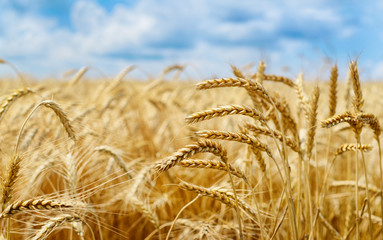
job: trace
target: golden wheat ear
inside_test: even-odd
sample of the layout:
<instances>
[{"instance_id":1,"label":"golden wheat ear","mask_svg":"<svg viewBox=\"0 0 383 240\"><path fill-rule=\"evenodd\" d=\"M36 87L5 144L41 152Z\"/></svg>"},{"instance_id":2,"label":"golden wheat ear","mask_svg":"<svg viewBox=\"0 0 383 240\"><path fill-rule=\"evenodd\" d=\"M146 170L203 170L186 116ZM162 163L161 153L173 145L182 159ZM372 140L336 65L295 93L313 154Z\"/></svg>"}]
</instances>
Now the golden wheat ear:
<instances>
[{"instance_id":1,"label":"golden wheat ear","mask_svg":"<svg viewBox=\"0 0 383 240\"><path fill-rule=\"evenodd\" d=\"M21 166L22 158L17 155L14 155L10 160L7 167L6 174L5 178L3 178L2 191L1 200L2 208L0 209L4 210L8 203L12 198L13 189L15 184L19 177L19 174Z\"/></svg>"},{"instance_id":2,"label":"golden wheat ear","mask_svg":"<svg viewBox=\"0 0 383 240\"><path fill-rule=\"evenodd\" d=\"M337 103L337 89L338 73L338 69L337 65L334 65L331 70L330 80L329 85L329 117L335 115Z\"/></svg>"},{"instance_id":3,"label":"golden wheat ear","mask_svg":"<svg viewBox=\"0 0 383 240\"><path fill-rule=\"evenodd\" d=\"M220 144L209 140L207 141L201 141L194 144L188 145L183 148L180 149L169 157L155 165L155 169L159 172L167 171L169 169L173 167L183 160L189 158L194 155L198 153L202 153L209 152L217 156L219 156L224 163L227 163L227 154Z\"/></svg>"},{"instance_id":4,"label":"golden wheat ear","mask_svg":"<svg viewBox=\"0 0 383 240\"><path fill-rule=\"evenodd\" d=\"M1 102L0 109L0 121L3 119L5 114L11 106L16 100L28 95L35 93L34 91L29 88L22 88L24 89L20 89L16 90L8 96Z\"/></svg>"},{"instance_id":5,"label":"golden wheat ear","mask_svg":"<svg viewBox=\"0 0 383 240\"><path fill-rule=\"evenodd\" d=\"M66 223L70 223L71 224L73 229L77 232L78 235L83 235L83 232L82 232L76 229L80 229L73 223L82 223L83 221L80 217L74 214L64 214L57 217L52 218L44 224L40 230L35 233L31 240L42 240L47 238L53 231Z\"/></svg>"}]
</instances>

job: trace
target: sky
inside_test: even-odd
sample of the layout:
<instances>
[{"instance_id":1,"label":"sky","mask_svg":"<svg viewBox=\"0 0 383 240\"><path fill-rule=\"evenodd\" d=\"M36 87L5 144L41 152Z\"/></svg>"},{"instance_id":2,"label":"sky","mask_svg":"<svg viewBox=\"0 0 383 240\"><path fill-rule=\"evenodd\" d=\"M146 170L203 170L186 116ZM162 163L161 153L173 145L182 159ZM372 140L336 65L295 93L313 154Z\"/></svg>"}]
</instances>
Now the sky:
<instances>
[{"instance_id":1,"label":"sky","mask_svg":"<svg viewBox=\"0 0 383 240\"><path fill-rule=\"evenodd\" d=\"M302 71L307 79L328 79L331 64L338 63L340 70L340 75L345 77L349 61L357 58L360 67L361 79L374 80L383 79L383 14L383 2L376 0L366 2L353 0L316 0L312 1L298 0L281 1L241 0L82 0L53 1L49 0L0 0L0 58L12 63L22 72L38 77L62 77L64 73L71 69L79 69L84 66L90 66L94 75L114 76L125 67L132 65L139 66L131 75L139 77L145 75L156 76L166 67L173 64L182 64L186 66L184 76L195 78L228 77L232 76L230 65L241 67L252 65L255 72L260 60L266 60L266 74L281 74L294 78ZM12 69L0 64L0 76L13 74Z\"/></svg>"}]
</instances>

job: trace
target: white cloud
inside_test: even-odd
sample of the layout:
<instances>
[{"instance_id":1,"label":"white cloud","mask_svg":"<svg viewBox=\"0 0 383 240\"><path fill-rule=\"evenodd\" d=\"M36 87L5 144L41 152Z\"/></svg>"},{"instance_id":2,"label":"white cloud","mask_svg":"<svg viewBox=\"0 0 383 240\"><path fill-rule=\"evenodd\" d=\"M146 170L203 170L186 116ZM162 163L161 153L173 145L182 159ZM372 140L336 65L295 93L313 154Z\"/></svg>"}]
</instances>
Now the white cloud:
<instances>
[{"instance_id":1,"label":"white cloud","mask_svg":"<svg viewBox=\"0 0 383 240\"><path fill-rule=\"evenodd\" d=\"M337 8L332 7L331 2L327 0L310 3L300 0L267 2L269 1L227 1L213 0L208 2L203 0L171 1L142 0L131 6L119 4L108 10L94 0L79 0L74 3L70 11L70 20L73 27L62 26L55 18L37 14L35 10L22 12L16 10L6 0L0 0L0 57L9 58L22 70L32 72L41 76L47 73L63 72L67 69L91 64L100 68L110 74L114 74L128 64L140 64L151 71L159 71L167 65L177 62L191 63L198 68L206 75L225 73L229 74L230 70L229 64L243 65L250 62L258 62L261 57L267 58L270 71L278 71L287 64L291 67L293 74L301 70L304 56L312 63L321 62L323 56L317 53L315 48L320 48L324 41L333 41L337 43L351 39L358 33L359 27L346 19ZM19 0L18 4L28 7L29 0Z\"/></svg>"}]
</instances>

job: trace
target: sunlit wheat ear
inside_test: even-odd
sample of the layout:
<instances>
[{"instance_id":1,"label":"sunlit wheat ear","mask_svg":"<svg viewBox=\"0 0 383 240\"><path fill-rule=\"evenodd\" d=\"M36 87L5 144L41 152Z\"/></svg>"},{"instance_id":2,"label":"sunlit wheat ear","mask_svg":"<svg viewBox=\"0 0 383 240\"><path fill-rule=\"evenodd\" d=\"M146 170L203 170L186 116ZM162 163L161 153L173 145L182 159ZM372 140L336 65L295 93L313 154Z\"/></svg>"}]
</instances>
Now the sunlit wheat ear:
<instances>
[{"instance_id":1,"label":"sunlit wheat ear","mask_svg":"<svg viewBox=\"0 0 383 240\"><path fill-rule=\"evenodd\" d=\"M308 115L309 101L304 90L303 83L303 73L299 74L296 80L296 85L295 87L296 91L299 101L300 110L303 110L306 117L308 118Z\"/></svg>"},{"instance_id":2,"label":"sunlit wheat ear","mask_svg":"<svg viewBox=\"0 0 383 240\"><path fill-rule=\"evenodd\" d=\"M242 87L246 89L248 91L254 91L266 96L268 96L268 94L265 88L260 84L256 82L253 82L247 79L243 78L235 77L237 78L222 78L214 79L203 81L197 84L196 86L198 90L202 90L215 88L226 87Z\"/></svg>"},{"instance_id":3,"label":"sunlit wheat ear","mask_svg":"<svg viewBox=\"0 0 383 240\"><path fill-rule=\"evenodd\" d=\"M14 155L10 160L7 167L5 177L3 178L2 185L1 206L3 207L0 209L4 210L8 203L12 198L13 188L16 182L19 177L19 170L20 172L22 157L21 159L18 155Z\"/></svg>"},{"instance_id":4,"label":"sunlit wheat ear","mask_svg":"<svg viewBox=\"0 0 383 240\"><path fill-rule=\"evenodd\" d=\"M22 82L25 87L26 83L23 76L19 70L11 63L5 60L0 58L0 64L4 64L9 66L16 74L21 82Z\"/></svg>"},{"instance_id":5,"label":"sunlit wheat ear","mask_svg":"<svg viewBox=\"0 0 383 240\"><path fill-rule=\"evenodd\" d=\"M234 65L231 65L232 71L235 76L239 78L245 79L246 78L244 74L243 74L241 70Z\"/></svg>"},{"instance_id":6,"label":"sunlit wheat ear","mask_svg":"<svg viewBox=\"0 0 383 240\"><path fill-rule=\"evenodd\" d=\"M117 152L116 150L108 146L103 145L105 146L100 146L95 148L94 151L98 151L109 155L112 156L115 162L127 176L131 179L132 177L129 172L131 172L130 171L128 167L125 163L121 156Z\"/></svg>"},{"instance_id":7,"label":"sunlit wheat ear","mask_svg":"<svg viewBox=\"0 0 383 240\"><path fill-rule=\"evenodd\" d=\"M296 86L294 82L289 78L281 76L273 75L264 75L264 81L268 81L279 82L284 84L290 87L295 88Z\"/></svg>"},{"instance_id":8,"label":"sunlit wheat ear","mask_svg":"<svg viewBox=\"0 0 383 240\"><path fill-rule=\"evenodd\" d=\"M351 181L345 180L347 181L332 181L330 185L330 187L344 187L355 188L357 182L349 180ZM369 191L374 193L375 194L380 193L380 189L377 187L373 185L371 186L369 186L368 189ZM362 190L367 190L367 189L366 185L362 183L358 183L358 188Z\"/></svg>"},{"instance_id":9,"label":"sunlit wheat ear","mask_svg":"<svg viewBox=\"0 0 383 240\"><path fill-rule=\"evenodd\" d=\"M201 195L210 197L215 199L219 201L232 208L235 208L236 204L236 200L233 193L212 188L206 188L192 184L182 181L179 185L180 188L193 192L195 192ZM238 206L245 212L253 219L257 219L257 213L254 209L241 199L237 199L238 203ZM272 217L272 215L263 211L260 211L261 214L268 217Z\"/></svg>"},{"instance_id":10,"label":"sunlit wheat ear","mask_svg":"<svg viewBox=\"0 0 383 240\"><path fill-rule=\"evenodd\" d=\"M315 134L316 130L317 114L318 105L319 97L319 89L320 88L316 87L313 92L309 110L308 126L307 135L306 148L306 152L308 160L310 160L314 143Z\"/></svg>"},{"instance_id":11,"label":"sunlit wheat ear","mask_svg":"<svg viewBox=\"0 0 383 240\"><path fill-rule=\"evenodd\" d=\"M268 102L272 105L275 112L277 111L280 113L282 122L283 123L285 132L289 130L294 136L294 138L299 139L298 134L297 124L293 116L287 101L276 92L273 95L268 98L265 98L265 100L270 101ZM278 116L276 113L275 114Z\"/></svg>"},{"instance_id":12,"label":"sunlit wheat ear","mask_svg":"<svg viewBox=\"0 0 383 240\"><path fill-rule=\"evenodd\" d=\"M269 154L271 154L270 150L269 149L266 145L262 143L258 140L243 133L236 133L227 131L209 130L203 130L195 133L198 137L200 137L212 139L218 139L223 140L234 141L249 144L250 146L265 152Z\"/></svg>"},{"instance_id":13,"label":"sunlit wheat ear","mask_svg":"<svg viewBox=\"0 0 383 240\"><path fill-rule=\"evenodd\" d=\"M358 146L355 144L344 144L338 148L335 153L335 157L336 156L343 154L343 153L351 151L356 152L358 150L365 152L367 152L372 150L372 146L369 144L358 145Z\"/></svg>"},{"instance_id":14,"label":"sunlit wheat ear","mask_svg":"<svg viewBox=\"0 0 383 240\"><path fill-rule=\"evenodd\" d=\"M137 67L133 65L128 67L127 67L122 70L116 77L113 81L108 87L108 90L111 90L118 86L121 82L122 80L125 76L136 68Z\"/></svg>"},{"instance_id":15,"label":"sunlit wheat ear","mask_svg":"<svg viewBox=\"0 0 383 240\"><path fill-rule=\"evenodd\" d=\"M210 141L201 141L194 144L188 145L185 147L180 149L169 157L155 165L155 169L159 172L167 171L169 169L173 167L183 160L189 158L194 155L198 153L202 153L209 152L217 156L219 156L224 163L227 163L227 154L220 144Z\"/></svg>"},{"instance_id":16,"label":"sunlit wheat ear","mask_svg":"<svg viewBox=\"0 0 383 240\"><path fill-rule=\"evenodd\" d=\"M31 240L43 240L47 238L54 230L59 228L61 226L68 223L82 222L82 220L79 216L67 214L64 214L57 217L52 218L44 224L40 230L35 233ZM73 224L71 228L74 228Z\"/></svg>"},{"instance_id":17,"label":"sunlit wheat ear","mask_svg":"<svg viewBox=\"0 0 383 240\"><path fill-rule=\"evenodd\" d=\"M72 86L78 83L79 81L89 69L89 67L85 66L86 67L82 67L69 82L68 85L71 86Z\"/></svg>"},{"instance_id":18,"label":"sunlit wheat ear","mask_svg":"<svg viewBox=\"0 0 383 240\"><path fill-rule=\"evenodd\" d=\"M134 196L133 196L129 198L130 203L137 209L137 211L141 213L150 220L150 221L158 230L159 226L159 220L155 212L148 208L142 201L138 199Z\"/></svg>"},{"instance_id":19,"label":"sunlit wheat ear","mask_svg":"<svg viewBox=\"0 0 383 240\"><path fill-rule=\"evenodd\" d=\"M337 103L337 89L338 73L338 69L337 65L334 65L331 70L330 80L329 85L329 117L335 115Z\"/></svg>"},{"instance_id":20,"label":"sunlit wheat ear","mask_svg":"<svg viewBox=\"0 0 383 240\"><path fill-rule=\"evenodd\" d=\"M31 187L31 190L34 186L35 183L36 185L37 180L42 173L46 170L50 168L51 168L57 164L57 159L53 158L54 159L50 159L41 164L34 170L32 175L30 176L29 181L29 185L27 186Z\"/></svg>"},{"instance_id":21,"label":"sunlit wheat ear","mask_svg":"<svg viewBox=\"0 0 383 240\"><path fill-rule=\"evenodd\" d=\"M263 135L271 137L275 137L277 139L281 142L283 142L283 137L285 138L286 144L289 147L294 151L297 152L301 151L300 150L297 144L294 140L289 137L285 136L283 136L281 132L264 127L258 126L254 124L247 123L246 125L245 123L245 128L250 131L256 134Z\"/></svg>"},{"instance_id":22,"label":"sunlit wheat ear","mask_svg":"<svg viewBox=\"0 0 383 240\"><path fill-rule=\"evenodd\" d=\"M257 73L255 79L256 82L262 84L265 77L265 74L264 74L266 66L263 60L261 60L258 67Z\"/></svg>"},{"instance_id":23,"label":"sunlit wheat ear","mask_svg":"<svg viewBox=\"0 0 383 240\"><path fill-rule=\"evenodd\" d=\"M380 124L378 119L374 114L370 113L359 113L357 116L357 120L358 120L365 124L369 125L372 130L373 130L375 138L379 143L379 137L381 133L381 129Z\"/></svg>"},{"instance_id":24,"label":"sunlit wheat ear","mask_svg":"<svg viewBox=\"0 0 383 240\"><path fill-rule=\"evenodd\" d=\"M66 175L65 176L67 180L69 187L70 193L72 197L76 195L78 187L78 183L79 177L77 171L76 163L73 155L71 154L73 153L69 153L64 157L63 161L65 168Z\"/></svg>"},{"instance_id":25,"label":"sunlit wheat ear","mask_svg":"<svg viewBox=\"0 0 383 240\"><path fill-rule=\"evenodd\" d=\"M178 166L180 166L190 168L204 168L221 170L226 171L227 169L227 165L220 161L210 160L189 159L179 161ZM245 180L246 183L248 181L243 172L239 169L235 167L234 167L230 164L228 164L228 167L231 174L239 178L241 178Z\"/></svg>"},{"instance_id":26,"label":"sunlit wheat ear","mask_svg":"<svg viewBox=\"0 0 383 240\"><path fill-rule=\"evenodd\" d=\"M25 126L27 122L31 117L34 112L41 106L43 106L47 108L52 109L59 119L65 130L70 138L74 141L76 141L76 137L75 134L74 129L67 115L57 103L53 101L49 100L45 100L36 105L25 120L20 130L15 148L16 152L20 143L20 138L23 132Z\"/></svg>"},{"instance_id":27,"label":"sunlit wheat ear","mask_svg":"<svg viewBox=\"0 0 383 240\"><path fill-rule=\"evenodd\" d=\"M354 93L353 104L355 112L358 113L362 111L362 109L364 102L361 88L359 79L359 75L356 61L351 61L350 65L349 66L352 79L353 89Z\"/></svg>"},{"instance_id":28,"label":"sunlit wheat ear","mask_svg":"<svg viewBox=\"0 0 383 240\"><path fill-rule=\"evenodd\" d=\"M257 110L254 108L249 107L240 105L226 105L228 106L223 106L199 112L194 113L186 118L186 122L189 123L194 123L214 118L221 117L229 115L242 115L251 117L257 120L259 120L265 122L265 118L262 113Z\"/></svg>"},{"instance_id":29,"label":"sunlit wheat ear","mask_svg":"<svg viewBox=\"0 0 383 240\"><path fill-rule=\"evenodd\" d=\"M329 128L337 125L341 123L348 123L351 125L356 125L358 122L357 118L355 114L349 112L345 112L345 113L340 114L329 118L325 120L321 121L321 126L324 128Z\"/></svg>"},{"instance_id":30,"label":"sunlit wheat ear","mask_svg":"<svg viewBox=\"0 0 383 240\"><path fill-rule=\"evenodd\" d=\"M9 204L3 211L0 215L0 219L12 216L20 212L22 212L32 210L61 210L75 207L75 204L58 200L44 199L29 199L27 200L19 201Z\"/></svg>"},{"instance_id":31,"label":"sunlit wheat ear","mask_svg":"<svg viewBox=\"0 0 383 240\"><path fill-rule=\"evenodd\" d=\"M29 88L24 88L14 91L13 93L6 97L6 99L1 102L0 111L0 121L2 120L5 114L13 103L18 99L24 96L29 95L35 92Z\"/></svg>"}]
</instances>

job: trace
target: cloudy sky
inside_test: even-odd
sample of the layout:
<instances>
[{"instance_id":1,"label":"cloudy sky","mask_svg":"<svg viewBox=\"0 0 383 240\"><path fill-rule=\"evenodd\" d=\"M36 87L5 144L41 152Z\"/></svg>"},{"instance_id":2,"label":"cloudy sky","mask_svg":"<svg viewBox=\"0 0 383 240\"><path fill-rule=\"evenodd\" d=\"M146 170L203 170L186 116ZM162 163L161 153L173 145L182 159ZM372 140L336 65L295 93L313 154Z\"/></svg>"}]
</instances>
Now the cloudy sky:
<instances>
[{"instance_id":1,"label":"cloudy sky","mask_svg":"<svg viewBox=\"0 0 383 240\"><path fill-rule=\"evenodd\" d=\"M294 0L281 1L241 0L79 0L54 1L47 0L0 0L0 57L16 65L19 70L39 77L50 76L60 76L67 70L89 66L111 76L116 74L123 68L133 64L139 66L142 71L155 76L165 67L175 63L186 64L186 74L193 77L208 78L214 76L230 76L230 63L240 67L250 63L258 64L261 59L265 59L267 66L266 72L286 75L294 78L300 71L312 78L326 78L328 74L329 64L336 62L345 73L348 61L358 57L362 75L366 79L383 79L383 16L383 3L377 0L366 3L354 0L318 0L314 1ZM0 76L13 74L6 66L0 65Z\"/></svg>"}]
</instances>

